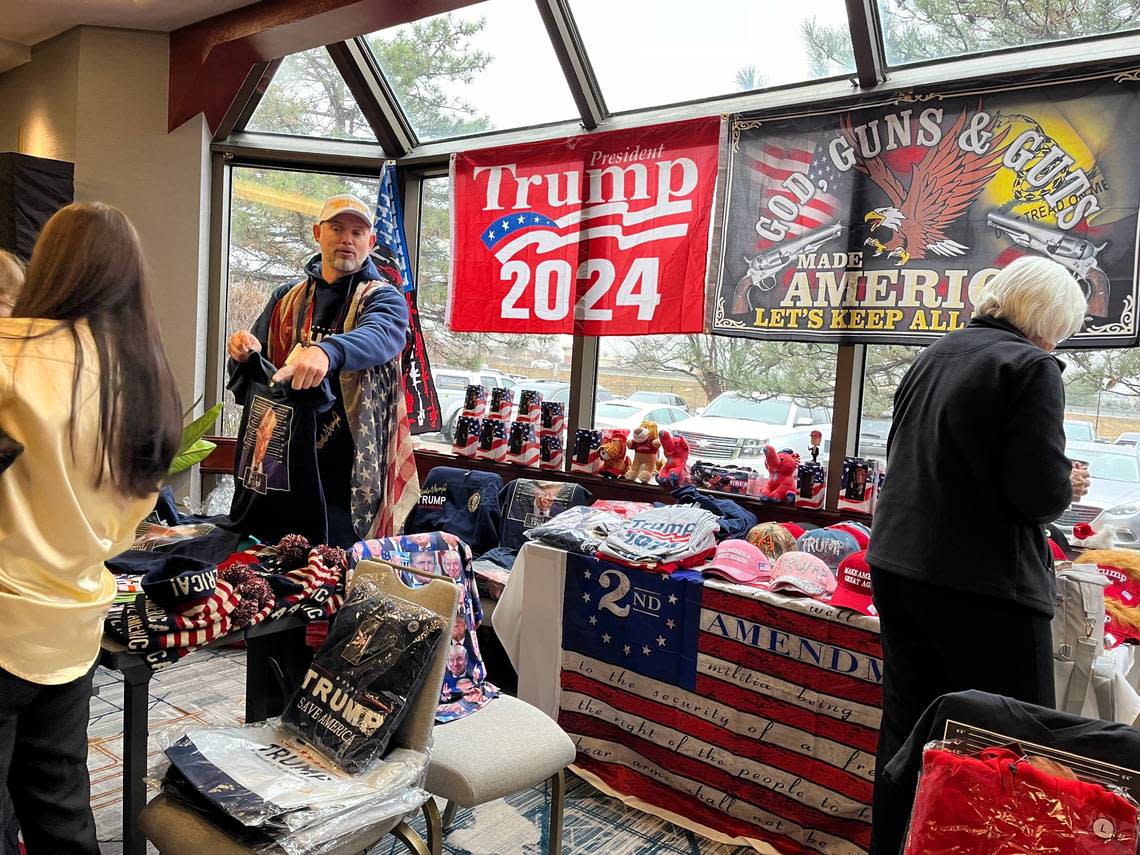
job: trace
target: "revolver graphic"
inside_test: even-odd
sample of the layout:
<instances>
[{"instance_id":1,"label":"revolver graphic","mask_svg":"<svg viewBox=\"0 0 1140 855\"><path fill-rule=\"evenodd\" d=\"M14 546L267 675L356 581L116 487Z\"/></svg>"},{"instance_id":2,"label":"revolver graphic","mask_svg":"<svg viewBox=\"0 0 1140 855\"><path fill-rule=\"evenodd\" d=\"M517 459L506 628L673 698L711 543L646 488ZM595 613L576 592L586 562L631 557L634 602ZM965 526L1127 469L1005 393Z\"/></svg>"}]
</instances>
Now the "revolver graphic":
<instances>
[{"instance_id":1,"label":"revolver graphic","mask_svg":"<svg viewBox=\"0 0 1140 855\"><path fill-rule=\"evenodd\" d=\"M1110 280L1098 264L1097 255L1106 244L1096 245L1090 241L1050 228L1031 224L1027 222L995 213L988 213L987 224L1019 246L1035 251L1062 265L1074 273L1083 285L1087 299L1089 315L1102 319L1108 315Z\"/></svg>"},{"instance_id":2,"label":"revolver graphic","mask_svg":"<svg viewBox=\"0 0 1140 855\"><path fill-rule=\"evenodd\" d=\"M747 275L741 279L734 294L731 312L735 314L754 310L762 304L762 294L773 289L777 283L776 276L797 258L800 253L815 251L826 242L841 235L842 225L835 224L806 234L799 238L751 258L745 257L748 267Z\"/></svg>"}]
</instances>

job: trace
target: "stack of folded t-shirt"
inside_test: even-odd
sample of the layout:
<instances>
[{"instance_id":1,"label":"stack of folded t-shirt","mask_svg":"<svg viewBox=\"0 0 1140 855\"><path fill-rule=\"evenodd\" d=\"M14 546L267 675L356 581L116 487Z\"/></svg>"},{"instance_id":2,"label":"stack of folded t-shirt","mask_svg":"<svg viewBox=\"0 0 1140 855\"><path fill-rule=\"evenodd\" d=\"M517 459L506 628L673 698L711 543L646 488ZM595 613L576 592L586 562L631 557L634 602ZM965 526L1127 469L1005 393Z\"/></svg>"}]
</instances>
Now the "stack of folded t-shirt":
<instances>
[{"instance_id":1,"label":"stack of folded t-shirt","mask_svg":"<svg viewBox=\"0 0 1140 855\"><path fill-rule=\"evenodd\" d=\"M434 612L400 598L385 595L373 582L363 581L355 590L279 721L246 727L205 728L191 731L165 750L171 764L163 784L165 792L199 809L230 834L256 850L312 855L358 840L372 827L420 807L428 796L421 789L428 756L404 749L388 750L393 737L415 701L447 632L446 622Z\"/></svg>"},{"instance_id":2,"label":"stack of folded t-shirt","mask_svg":"<svg viewBox=\"0 0 1140 855\"><path fill-rule=\"evenodd\" d=\"M609 534L596 553L599 558L655 572L668 573L676 569L699 566L715 553L718 521L715 515L694 505L669 505L656 508L631 517Z\"/></svg>"},{"instance_id":3,"label":"stack of folded t-shirt","mask_svg":"<svg viewBox=\"0 0 1140 855\"><path fill-rule=\"evenodd\" d=\"M528 540L537 541L572 552L587 555L595 554L610 534L624 523L625 517L611 511L591 506L576 506L568 509L538 526L529 529L524 533ZM645 511L652 507L646 506Z\"/></svg>"}]
</instances>

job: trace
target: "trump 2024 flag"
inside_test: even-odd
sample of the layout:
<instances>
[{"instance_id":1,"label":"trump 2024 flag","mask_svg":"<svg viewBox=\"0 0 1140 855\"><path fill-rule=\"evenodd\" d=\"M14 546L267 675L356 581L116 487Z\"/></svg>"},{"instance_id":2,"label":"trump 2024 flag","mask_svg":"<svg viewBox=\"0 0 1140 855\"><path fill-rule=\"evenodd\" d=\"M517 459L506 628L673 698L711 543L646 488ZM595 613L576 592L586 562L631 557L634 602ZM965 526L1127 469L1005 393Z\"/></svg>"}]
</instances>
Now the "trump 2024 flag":
<instances>
[{"instance_id":1,"label":"trump 2024 flag","mask_svg":"<svg viewBox=\"0 0 1140 855\"><path fill-rule=\"evenodd\" d=\"M710 222L716 178L720 118L711 118L454 154L450 165L453 191L452 256L448 308L449 325L455 332L491 332L602 335L697 333L702 331Z\"/></svg>"}]
</instances>

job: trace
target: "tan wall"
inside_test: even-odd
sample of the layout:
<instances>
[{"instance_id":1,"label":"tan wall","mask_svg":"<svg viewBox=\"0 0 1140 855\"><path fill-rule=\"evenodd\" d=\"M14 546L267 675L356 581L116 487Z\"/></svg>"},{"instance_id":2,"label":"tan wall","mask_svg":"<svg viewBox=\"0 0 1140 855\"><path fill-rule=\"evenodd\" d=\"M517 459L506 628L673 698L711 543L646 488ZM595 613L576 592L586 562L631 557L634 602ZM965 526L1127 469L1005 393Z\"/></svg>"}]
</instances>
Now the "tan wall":
<instances>
[{"instance_id":1,"label":"tan wall","mask_svg":"<svg viewBox=\"0 0 1140 855\"><path fill-rule=\"evenodd\" d=\"M205 122L200 117L167 134L168 37L164 34L80 27L33 47L31 62L0 75L0 150L22 150L28 154L75 162L75 200L103 201L125 210L139 232L150 267L157 311L180 390L188 404L200 395L204 387L208 261L209 156Z\"/></svg>"},{"instance_id":2,"label":"tan wall","mask_svg":"<svg viewBox=\"0 0 1140 855\"><path fill-rule=\"evenodd\" d=\"M209 139L201 116L167 134L168 37L164 34L82 27L77 106L76 201L102 201L122 209L134 222L147 256L159 319L174 372L187 406L201 394L204 385L208 282Z\"/></svg>"},{"instance_id":3,"label":"tan wall","mask_svg":"<svg viewBox=\"0 0 1140 855\"><path fill-rule=\"evenodd\" d=\"M0 150L21 150L29 154L74 162L76 201L102 201L122 209L136 225L147 257L153 294L166 348L186 407L203 393L205 377L208 295L209 141L204 120L200 116L167 134L168 39L167 35L81 26L33 48L31 62L0 75Z\"/></svg>"},{"instance_id":4,"label":"tan wall","mask_svg":"<svg viewBox=\"0 0 1140 855\"><path fill-rule=\"evenodd\" d=\"M5 117L0 123L0 151L19 151L23 141L23 152L37 156L68 161L74 161L77 117L76 104L79 69L79 30L72 30L32 47L32 61L0 75L0 114Z\"/></svg>"}]
</instances>

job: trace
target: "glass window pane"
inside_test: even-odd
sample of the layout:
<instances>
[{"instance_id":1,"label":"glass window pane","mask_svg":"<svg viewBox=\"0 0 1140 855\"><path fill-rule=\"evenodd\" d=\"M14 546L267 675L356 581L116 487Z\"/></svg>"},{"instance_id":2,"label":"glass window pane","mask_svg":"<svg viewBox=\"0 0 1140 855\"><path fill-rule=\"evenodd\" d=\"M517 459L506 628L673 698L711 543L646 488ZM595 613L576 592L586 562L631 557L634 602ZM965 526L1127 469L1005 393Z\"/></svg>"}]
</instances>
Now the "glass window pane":
<instances>
[{"instance_id":1,"label":"glass window pane","mask_svg":"<svg viewBox=\"0 0 1140 855\"><path fill-rule=\"evenodd\" d=\"M775 0L721 0L696 7L688 0L570 0L570 5L608 108L616 112L717 96L822 78L852 71L854 64L844 0L803 0L790 7Z\"/></svg>"},{"instance_id":2,"label":"glass window pane","mask_svg":"<svg viewBox=\"0 0 1140 855\"><path fill-rule=\"evenodd\" d=\"M378 194L378 179L250 167L233 167L231 176L230 242L225 337L238 330L249 329L277 287L301 278L306 261L318 251L311 232L324 199L335 194L350 192L371 203ZM236 435L241 410L227 391L221 429L223 435Z\"/></svg>"},{"instance_id":3,"label":"glass window pane","mask_svg":"<svg viewBox=\"0 0 1140 855\"><path fill-rule=\"evenodd\" d=\"M815 422L816 409L833 405L836 346L830 345L766 342L701 335L602 338L600 345L599 384L630 403L630 395L648 399L648 393L668 393L679 396L690 414L680 413L668 429L685 435L690 444L690 460L752 467L764 474L762 447L770 441L808 454L811 429L818 427L829 436L830 425ZM633 428L662 405L642 399L636 412L619 418L606 417L609 410L599 406L595 414L595 428Z\"/></svg>"},{"instance_id":4,"label":"glass window pane","mask_svg":"<svg viewBox=\"0 0 1140 855\"><path fill-rule=\"evenodd\" d=\"M1105 512L1099 523L1109 523L1116 529L1112 546L1131 548L1140 546L1140 393L1140 350L1063 351L1057 355L1067 364L1063 377L1066 395L1065 429L1067 457L1088 464L1090 480L1088 493L1056 522L1067 534L1076 522L1092 522Z\"/></svg>"},{"instance_id":5,"label":"glass window pane","mask_svg":"<svg viewBox=\"0 0 1140 855\"><path fill-rule=\"evenodd\" d=\"M859 433L856 444L856 455L878 459L885 463L887 439L891 424L894 394L900 381L922 348L915 346L889 345L868 345L864 377L862 407Z\"/></svg>"},{"instance_id":6,"label":"glass window pane","mask_svg":"<svg viewBox=\"0 0 1140 855\"><path fill-rule=\"evenodd\" d=\"M516 404L522 389L540 390L545 400L568 400L569 379L572 337L564 336L453 333L446 326L446 307L450 244L449 177L426 178L421 184L421 212L417 264L418 304L425 341L439 398L443 423L443 433L420 435L421 446L450 453L455 420L461 410L464 393L468 384L509 385L512 379Z\"/></svg>"},{"instance_id":7,"label":"glass window pane","mask_svg":"<svg viewBox=\"0 0 1140 855\"><path fill-rule=\"evenodd\" d=\"M377 142L376 137L327 51L324 47L286 56L245 129L253 131L299 136Z\"/></svg>"},{"instance_id":8,"label":"glass window pane","mask_svg":"<svg viewBox=\"0 0 1140 855\"><path fill-rule=\"evenodd\" d=\"M423 140L448 138L495 130L503 130L577 118L578 113L545 28L532 0L489 0L469 7L380 31L365 37L418 137Z\"/></svg>"},{"instance_id":9,"label":"glass window pane","mask_svg":"<svg viewBox=\"0 0 1140 855\"><path fill-rule=\"evenodd\" d=\"M895 66L935 59L1079 37L1133 30L1140 26L1134 4L1086 0L1058 3L1047 0L1026 0L1016 3L995 3L990 0L962 0L952 3L945 0L878 0L888 64Z\"/></svg>"}]
</instances>

